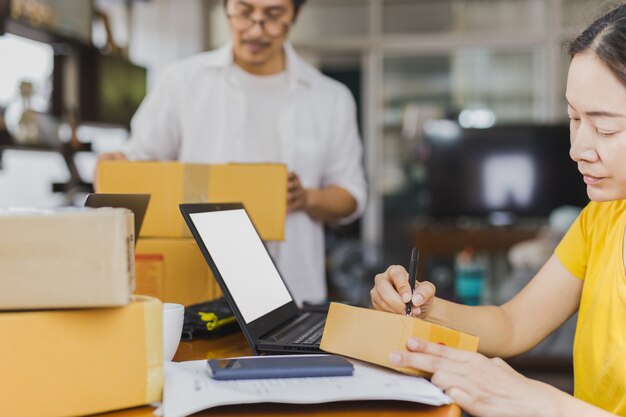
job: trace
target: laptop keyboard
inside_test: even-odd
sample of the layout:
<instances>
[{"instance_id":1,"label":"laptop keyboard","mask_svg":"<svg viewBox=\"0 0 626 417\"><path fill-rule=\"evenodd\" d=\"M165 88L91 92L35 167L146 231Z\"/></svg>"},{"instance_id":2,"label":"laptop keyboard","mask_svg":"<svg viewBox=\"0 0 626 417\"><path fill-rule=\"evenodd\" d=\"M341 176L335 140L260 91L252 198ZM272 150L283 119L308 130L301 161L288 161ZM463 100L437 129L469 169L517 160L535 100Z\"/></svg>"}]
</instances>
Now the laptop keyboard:
<instances>
[{"instance_id":1,"label":"laptop keyboard","mask_svg":"<svg viewBox=\"0 0 626 417\"><path fill-rule=\"evenodd\" d=\"M319 321L312 327L293 341L293 343L300 344L312 345L318 343L322 336L324 328L325 321Z\"/></svg>"},{"instance_id":2,"label":"laptop keyboard","mask_svg":"<svg viewBox=\"0 0 626 417\"><path fill-rule=\"evenodd\" d=\"M316 314L309 314L307 313L293 323L274 334L271 338L275 340L279 340L287 344L314 345L320 341L322 336L325 322L325 317L321 318Z\"/></svg>"}]
</instances>

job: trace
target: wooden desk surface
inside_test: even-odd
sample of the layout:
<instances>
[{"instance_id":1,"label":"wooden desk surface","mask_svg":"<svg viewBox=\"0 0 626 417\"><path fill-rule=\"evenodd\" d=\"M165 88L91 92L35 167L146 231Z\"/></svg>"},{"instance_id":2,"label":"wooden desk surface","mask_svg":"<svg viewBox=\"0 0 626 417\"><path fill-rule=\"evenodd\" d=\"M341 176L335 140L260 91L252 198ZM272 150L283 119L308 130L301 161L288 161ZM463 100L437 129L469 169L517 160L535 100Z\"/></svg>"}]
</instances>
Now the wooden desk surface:
<instances>
[{"instance_id":1,"label":"wooden desk surface","mask_svg":"<svg viewBox=\"0 0 626 417\"><path fill-rule=\"evenodd\" d=\"M241 417L276 416L343 416L390 417L400 416L423 417L459 417L462 413L457 405L434 407L409 402L391 401L354 401L303 405L266 403L217 407L194 414L194 416L218 416ZM238 332L227 336L210 340L198 340L191 342L181 342L174 358L175 361L183 361L236 356L251 355L252 353L241 333ZM110 417L153 417L153 407L144 406L100 415Z\"/></svg>"}]
</instances>

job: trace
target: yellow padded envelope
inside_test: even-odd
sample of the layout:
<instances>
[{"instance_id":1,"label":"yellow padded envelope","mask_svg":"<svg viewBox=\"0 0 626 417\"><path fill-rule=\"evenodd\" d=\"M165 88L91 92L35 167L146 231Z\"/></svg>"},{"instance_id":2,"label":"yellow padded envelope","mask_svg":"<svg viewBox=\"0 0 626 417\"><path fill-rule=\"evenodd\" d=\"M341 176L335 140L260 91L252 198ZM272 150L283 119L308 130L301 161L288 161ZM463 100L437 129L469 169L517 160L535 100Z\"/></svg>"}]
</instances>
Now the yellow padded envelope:
<instances>
[{"instance_id":1,"label":"yellow padded envelope","mask_svg":"<svg viewBox=\"0 0 626 417\"><path fill-rule=\"evenodd\" d=\"M421 376L428 374L413 368L394 366L389 360L389 356L392 352L401 351L407 351L406 343L409 338L416 337L463 350L476 351L478 347L478 337L467 334L413 317L356 307L331 302L320 347L326 352L338 354L394 369L406 374Z\"/></svg>"},{"instance_id":2,"label":"yellow padded envelope","mask_svg":"<svg viewBox=\"0 0 626 417\"><path fill-rule=\"evenodd\" d=\"M0 403L0 415L16 417L85 415L147 404L161 399L163 379L162 328L162 305L158 300L150 297L135 297L129 306L116 308L0 313L0 391L2 399Z\"/></svg>"}]
</instances>

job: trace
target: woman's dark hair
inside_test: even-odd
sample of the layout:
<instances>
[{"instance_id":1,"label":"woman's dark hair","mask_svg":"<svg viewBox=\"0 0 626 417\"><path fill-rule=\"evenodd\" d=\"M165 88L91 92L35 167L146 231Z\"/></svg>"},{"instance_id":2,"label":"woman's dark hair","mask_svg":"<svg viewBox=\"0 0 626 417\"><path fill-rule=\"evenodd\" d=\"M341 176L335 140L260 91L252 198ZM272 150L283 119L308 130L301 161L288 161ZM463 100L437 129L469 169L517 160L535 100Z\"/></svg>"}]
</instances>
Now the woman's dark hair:
<instances>
[{"instance_id":1,"label":"woman's dark hair","mask_svg":"<svg viewBox=\"0 0 626 417\"><path fill-rule=\"evenodd\" d=\"M569 45L569 53L571 58L580 53L587 52L594 52L600 59L625 86L626 84L626 3L614 8L606 14L595 21L579 36Z\"/></svg>"},{"instance_id":2,"label":"woman's dark hair","mask_svg":"<svg viewBox=\"0 0 626 417\"><path fill-rule=\"evenodd\" d=\"M297 17L301 7L307 1L305 0L291 0L294 8L294 22ZM225 7L226 7L228 0L223 0L224 6Z\"/></svg>"}]
</instances>

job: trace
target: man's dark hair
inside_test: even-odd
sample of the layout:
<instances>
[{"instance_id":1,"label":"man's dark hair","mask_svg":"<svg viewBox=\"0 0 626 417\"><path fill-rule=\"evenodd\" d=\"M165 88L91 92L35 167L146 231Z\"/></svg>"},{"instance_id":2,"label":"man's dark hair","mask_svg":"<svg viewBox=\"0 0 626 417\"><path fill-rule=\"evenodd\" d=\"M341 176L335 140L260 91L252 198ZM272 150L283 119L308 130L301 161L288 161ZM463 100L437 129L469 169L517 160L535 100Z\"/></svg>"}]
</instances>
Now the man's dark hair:
<instances>
[{"instance_id":1,"label":"man's dark hair","mask_svg":"<svg viewBox=\"0 0 626 417\"><path fill-rule=\"evenodd\" d=\"M626 84L626 4L622 4L614 8L591 24L588 28L569 45L569 53L571 58L580 53L589 51L595 53L599 58L625 86Z\"/></svg>"},{"instance_id":2,"label":"man's dark hair","mask_svg":"<svg viewBox=\"0 0 626 417\"><path fill-rule=\"evenodd\" d=\"M292 3L294 8L294 22L298 15L300 10L302 6L306 1L307 0L291 0ZM225 8L229 0L222 0Z\"/></svg>"}]
</instances>

